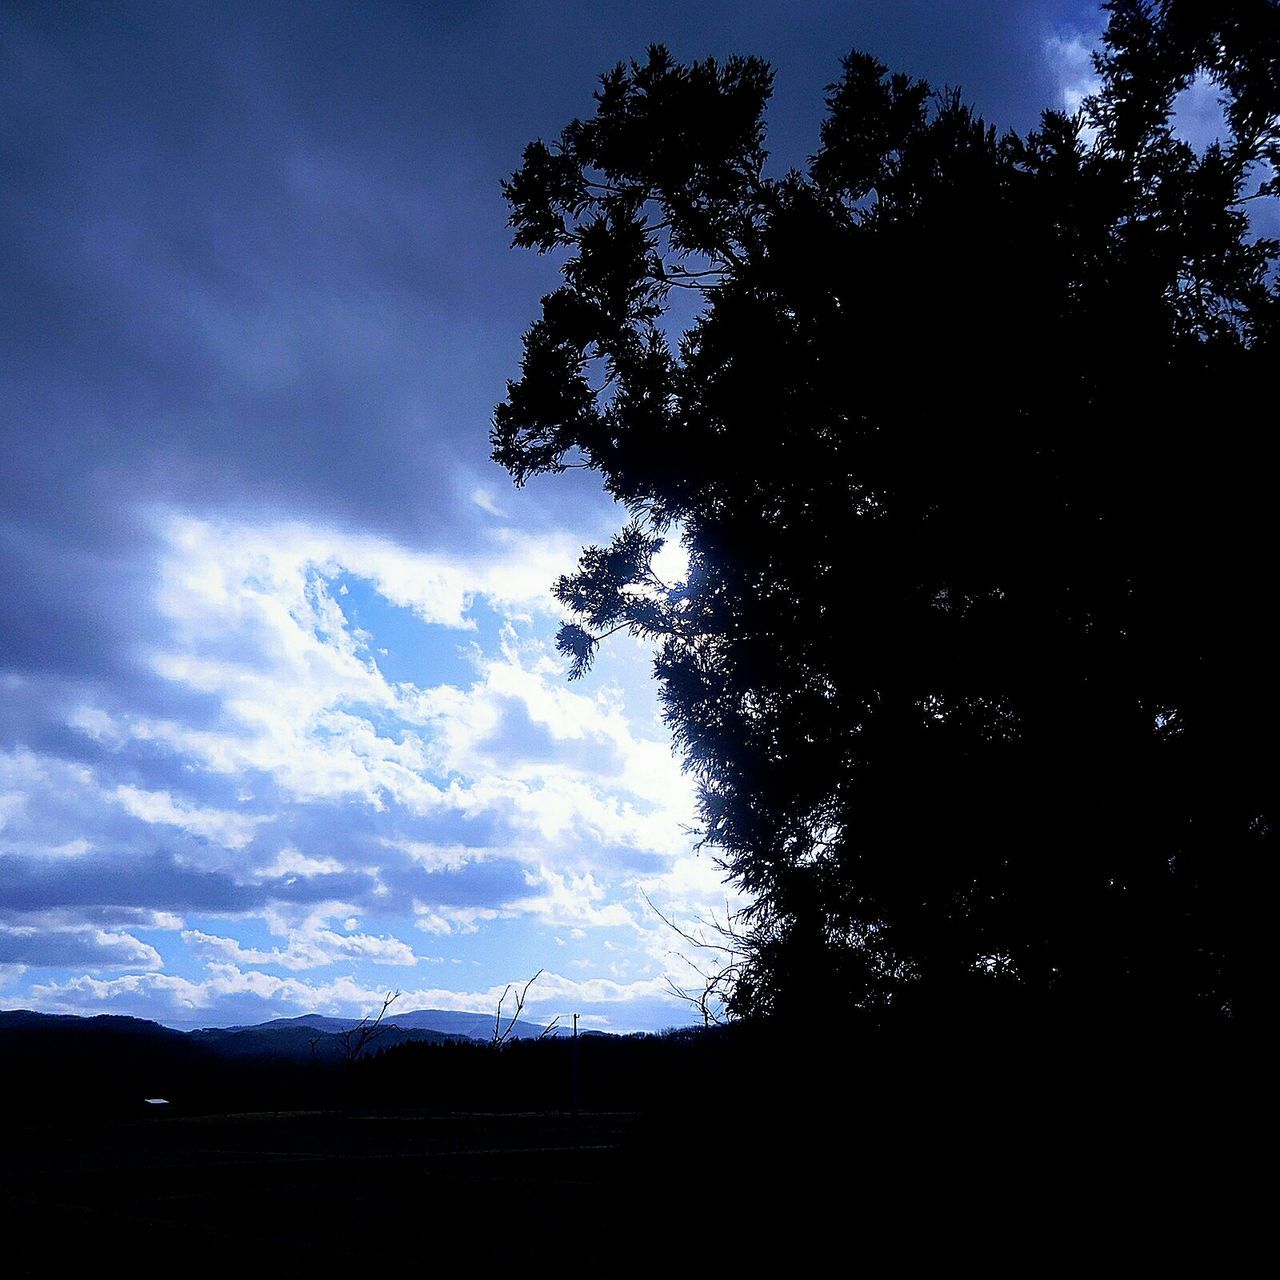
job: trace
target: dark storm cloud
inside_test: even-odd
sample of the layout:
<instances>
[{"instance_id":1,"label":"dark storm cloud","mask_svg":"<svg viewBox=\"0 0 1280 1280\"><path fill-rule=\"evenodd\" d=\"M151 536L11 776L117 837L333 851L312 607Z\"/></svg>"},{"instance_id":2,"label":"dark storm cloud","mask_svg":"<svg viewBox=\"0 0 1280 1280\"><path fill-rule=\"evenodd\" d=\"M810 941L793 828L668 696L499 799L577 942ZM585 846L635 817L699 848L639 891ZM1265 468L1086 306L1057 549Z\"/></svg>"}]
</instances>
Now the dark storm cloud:
<instances>
[{"instance_id":1,"label":"dark storm cloud","mask_svg":"<svg viewBox=\"0 0 1280 1280\"><path fill-rule=\"evenodd\" d=\"M95 907L112 904L167 910L197 910L209 912L241 912L263 901L256 886L238 885L230 876L181 866L169 853L157 852L147 856L98 857L52 862L25 861L11 856L0 856L0 909L27 911L69 907Z\"/></svg>"},{"instance_id":2,"label":"dark storm cloud","mask_svg":"<svg viewBox=\"0 0 1280 1280\"><path fill-rule=\"evenodd\" d=\"M195 911L214 914L239 914L280 902L300 904L338 900L357 901L371 895L376 885L366 872L345 872L307 876L281 876L243 884L226 872L202 870L181 864L170 852L156 852L150 855L100 855L49 862L0 855L0 910L27 912L59 908L98 908L113 905L168 911Z\"/></svg>"},{"instance_id":3,"label":"dark storm cloud","mask_svg":"<svg viewBox=\"0 0 1280 1280\"><path fill-rule=\"evenodd\" d=\"M813 150L823 87L851 44L866 45L892 64L966 87L993 119L1025 125L1052 92L1038 48L1047 24L1091 14L1077 3L974 5L957 24L954 4L922 0L904 5L653 4L608 8L585 4L381 6L334 4L19 6L5 16L7 343L11 354L5 508L42 527L95 522L116 499L155 495L198 504L219 498L310 509L417 540L441 538L456 504L453 465L485 466L485 428L548 266L509 251L498 181L517 164L523 143L586 111L599 72L662 38L682 57L756 51L774 60L780 76L771 142L787 164Z\"/></svg>"},{"instance_id":4,"label":"dark storm cloud","mask_svg":"<svg viewBox=\"0 0 1280 1280\"><path fill-rule=\"evenodd\" d=\"M682 57L758 51L779 68L771 144L787 164L813 150L823 87L853 44L916 73L965 84L994 119L1025 125L1053 91L1037 44L1053 22L1095 23L1090 7L1062 2L973 5L962 22L944 0L910 3L633 5L513 4L14 5L0 19L4 120L3 279L5 466L0 473L0 570L6 667L122 676L150 546L134 509L148 499L200 508L285 511L390 533L411 543L445 545L469 538L469 478L488 474L487 418L518 358L520 336L554 267L510 250L499 186L531 136L554 134L572 115L586 113L599 72L663 39ZM522 522L552 517L539 486L520 503Z\"/></svg>"},{"instance_id":5,"label":"dark storm cloud","mask_svg":"<svg viewBox=\"0 0 1280 1280\"><path fill-rule=\"evenodd\" d=\"M509 859L496 859L469 865L459 870L431 870L405 862L391 861L381 869L380 880L393 894L392 901L407 907L415 900L430 906L498 908L529 893L524 864Z\"/></svg>"},{"instance_id":6,"label":"dark storm cloud","mask_svg":"<svg viewBox=\"0 0 1280 1280\"><path fill-rule=\"evenodd\" d=\"M6 340L15 356L9 398L15 429L5 504L39 526L98 521L102 513L66 502L75 493L108 508L114 499L156 496L200 505L211 497L307 509L416 537L439 533L453 501L448 463L456 449L483 462L485 423L509 357L484 327L494 321L518 334L520 319L497 308L506 247L496 177L474 135L460 78L433 65L430 21L420 23L415 48L391 12L371 24L349 7L156 8L33 9L8 17L6 111L11 121L4 237L11 250Z\"/></svg>"}]
</instances>

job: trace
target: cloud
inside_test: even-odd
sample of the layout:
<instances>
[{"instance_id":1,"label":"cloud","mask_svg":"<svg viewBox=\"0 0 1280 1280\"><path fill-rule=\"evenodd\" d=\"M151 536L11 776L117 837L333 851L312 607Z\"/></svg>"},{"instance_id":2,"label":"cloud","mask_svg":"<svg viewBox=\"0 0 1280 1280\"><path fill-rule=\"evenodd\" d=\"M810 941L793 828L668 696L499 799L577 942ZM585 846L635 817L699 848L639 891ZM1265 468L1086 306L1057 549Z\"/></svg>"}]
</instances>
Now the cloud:
<instances>
[{"instance_id":1,"label":"cloud","mask_svg":"<svg viewBox=\"0 0 1280 1280\"><path fill-rule=\"evenodd\" d=\"M317 582L334 579L342 570L369 581L388 602L409 609L424 623L471 631L475 625L469 614L476 600L482 597L502 611L556 613L549 585L575 561L581 544L565 531L535 534L506 529L494 531L477 549L447 553L416 551L387 538L295 521L263 525L207 520L158 507L153 518L167 552L161 572L160 608L177 623L191 626L219 607L231 610L230 624L260 624L277 633L281 609L294 613L320 611L319 625L341 629L340 609L320 594L307 599Z\"/></svg>"},{"instance_id":2,"label":"cloud","mask_svg":"<svg viewBox=\"0 0 1280 1280\"><path fill-rule=\"evenodd\" d=\"M71 859L88 851L93 842L86 837L86 830L102 831L102 823L93 821L104 809L103 797L92 770L81 762L40 755L22 746L10 751L0 752L0 848L30 856Z\"/></svg>"},{"instance_id":3,"label":"cloud","mask_svg":"<svg viewBox=\"0 0 1280 1280\"><path fill-rule=\"evenodd\" d=\"M32 926L12 926L0 923L0 965L22 965L26 967L58 967L86 965L96 968L135 968L158 969L163 966L160 954L150 945L125 932L97 929L69 928L45 929Z\"/></svg>"},{"instance_id":4,"label":"cloud","mask_svg":"<svg viewBox=\"0 0 1280 1280\"><path fill-rule=\"evenodd\" d=\"M1099 90L1101 82L1093 65L1093 51L1100 46L1100 31L1089 34L1070 29L1062 29L1045 36L1042 45L1042 56L1051 75L1059 101L1056 106L1070 114L1080 111L1086 98ZM1212 142L1225 138L1229 131L1221 100L1221 90L1206 76L1198 76L1173 99L1172 131L1200 153ZM1086 142L1091 141L1097 131L1089 129L1084 132Z\"/></svg>"},{"instance_id":5,"label":"cloud","mask_svg":"<svg viewBox=\"0 0 1280 1280\"><path fill-rule=\"evenodd\" d=\"M1222 100L1222 90L1207 77L1203 75L1197 77L1173 99L1172 131L1200 154L1212 143L1226 140L1231 135Z\"/></svg>"},{"instance_id":6,"label":"cloud","mask_svg":"<svg viewBox=\"0 0 1280 1280\"><path fill-rule=\"evenodd\" d=\"M532 916L551 926L571 926L598 928L637 928L636 922L630 910L619 901L606 902L606 890L590 872L575 876L571 873L559 874L542 866L536 873L527 873L526 881L537 892L512 904L513 909Z\"/></svg>"},{"instance_id":7,"label":"cloud","mask_svg":"<svg viewBox=\"0 0 1280 1280\"><path fill-rule=\"evenodd\" d=\"M337 858L308 856L294 848L290 847L281 850L275 861L268 866L258 868L254 873L260 877L283 877L329 875L337 874L343 871L343 865Z\"/></svg>"},{"instance_id":8,"label":"cloud","mask_svg":"<svg viewBox=\"0 0 1280 1280\"><path fill-rule=\"evenodd\" d=\"M73 860L37 861L0 854L0 911L42 911L55 908L96 909L102 908L238 915L263 910L272 903L316 903L357 900L375 893L376 883L366 872L345 870L337 874L241 881L225 870L207 870L185 864L167 852L146 854L96 854Z\"/></svg>"},{"instance_id":9,"label":"cloud","mask_svg":"<svg viewBox=\"0 0 1280 1280\"><path fill-rule=\"evenodd\" d=\"M492 857L501 851L480 847L466 846L458 843L444 844L400 838L381 837L378 842L385 848L398 850L407 855L415 864L433 872L444 871L458 871L470 864Z\"/></svg>"},{"instance_id":10,"label":"cloud","mask_svg":"<svg viewBox=\"0 0 1280 1280\"><path fill-rule=\"evenodd\" d=\"M418 960L411 947L394 937L353 933L339 934L324 928L313 927L290 935L286 947L268 951L244 946L235 939L191 930L182 932L182 940L196 953L240 965L263 965L299 970L327 967L340 961L363 960L377 965L414 966Z\"/></svg>"},{"instance_id":11,"label":"cloud","mask_svg":"<svg viewBox=\"0 0 1280 1280\"><path fill-rule=\"evenodd\" d=\"M483 486L477 486L471 491L470 500L479 508L489 514L502 519L506 519L506 514L501 508L490 490Z\"/></svg>"},{"instance_id":12,"label":"cloud","mask_svg":"<svg viewBox=\"0 0 1280 1280\"><path fill-rule=\"evenodd\" d=\"M1060 99L1054 106L1072 115L1080 110L1086 97L1096 92L1100 84L1092 63L1092 53L1097 43L1097 38L1075 30L1063 29L1045 36L1042 45L1042 55L1049 70Z\"/></svg>"},{"instance_id":13,"label":"cloud","mask_svg":"<svg viewBox=\"0 0 1280 1280\"><path fill-rule=\"evenodd\" d=\"M414 907L417 914L416 926L423 931L441 936L453 934L476 934L483 923L501 919L509 919L514 911L482 907L428 906L417 902Z\"/></svg>"},{"instance_id":14,"label":"cloud","mask_svg":"<svg viewBox=\"0 0 1280 1280\"><path fill-rule=\"evenodd\" d=\"M177 913L127 905L91 905L80 905L24 908L0 905L0 924L16 927L33 927L41 931L83 930L88 927L115 929L177 931L185 927L183 917Z\"/></svg>"},{"instance_id":15,"label":"cloud","mask_svg":"<svg viewBox=\"0 0 1280 1280\"><path fill-rule=\"evenodd\" d=\"M240 849L251 841L258 826L271 819L265 815L250 816L245 814L200 807L191 803L175 799L168 792L147 792L132 786L117 786L114 793L115 799L127 812L149 824L171 826L201 838L213 840L228 849Z\"/></svg>"},{"instance_id":16,"label":"cloud","mask_svg":"<svg viewBox=\"0 0 1280 1280\"><path fill-rule=\"evenodd\" d=\"M469 819L492 812L542 842L571 840L675 852L686 846L692 804L689 786L664 739L639 737L619 697L605 689L590 695L564 687L563 672L545 642L520 638L510 620L502 627L496 653L472 650L472 681L424 686L385 676L370 636L344 613L337 583L344 577L369 582L386 603L406 604L434 626L462 629L481 598L492 611L543 607L549 566L528 570L539 549L523 546L514 561L505 545L469 579L462 568L441 566L371 539L348 539L298 527L234 528L174 517L168 521L168 547L159 572L158 607L170 626L145 655L157 676L213 700L213 725L199 726L81 703L70 712L67 723L110 752L150 748L187 761L201 774L240 780L251 795L257 777L291 804L356 801L379 813L392 806L418 817L453 813ZM133 815L242 849L267 817L242 806L232 813L128 785L117 788L117 799Z\"/></svg>"}]
</instances>

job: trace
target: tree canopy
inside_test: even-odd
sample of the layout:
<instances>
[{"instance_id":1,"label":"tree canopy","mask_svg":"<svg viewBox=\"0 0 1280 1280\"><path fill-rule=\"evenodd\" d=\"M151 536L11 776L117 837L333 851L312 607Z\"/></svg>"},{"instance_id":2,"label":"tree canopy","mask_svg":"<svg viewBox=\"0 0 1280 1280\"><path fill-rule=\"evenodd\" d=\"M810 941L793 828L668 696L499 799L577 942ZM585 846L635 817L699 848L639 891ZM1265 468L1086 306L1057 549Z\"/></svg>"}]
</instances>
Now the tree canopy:
<instances>
[{"instance_id":1,"label":"tree canopy","mask_svg":"<svg viewBox=\"0 0 1280 1280\"><path fill-rule=\"evenodd\" d=\"M1256 235L1249 214L1280 193L1280 7L1272 0L1204 4L1114 0L1096 66L1100 87L1077 116L1048 109L1030 134L1000 133L961 99L851 52L827 94L820 143L805 172L766 173L764 116L773 73L753 56L678 65L661 46L603 76L592 119L572 121L554 143L533 142L505 188L517 245L563 255L563 280L525 336L522 371L493 417L493 451L516 479L590 467L631 515L611 546L589 548L555 592L572 616L558 640L578 677L606 634L623 628L654 640L662 708L699 787L703 841L752 899L748 955L731 997L737 1013L785 1017L1008 997L1053 1008L1239 1018L1259 967L1264 870L1273 854L1275 640L1265 568L1274 539L1270 446L1278 318L1277 241ZM1222 138L1198 150L1178 134L1176 106L1192 82L1213 85L1223 106ZM689 552L686 580L661 582L652 557L674 535ZM683 333L672 319L672 300L687 292L700 304Z\"/></svg>"}]
</instances>

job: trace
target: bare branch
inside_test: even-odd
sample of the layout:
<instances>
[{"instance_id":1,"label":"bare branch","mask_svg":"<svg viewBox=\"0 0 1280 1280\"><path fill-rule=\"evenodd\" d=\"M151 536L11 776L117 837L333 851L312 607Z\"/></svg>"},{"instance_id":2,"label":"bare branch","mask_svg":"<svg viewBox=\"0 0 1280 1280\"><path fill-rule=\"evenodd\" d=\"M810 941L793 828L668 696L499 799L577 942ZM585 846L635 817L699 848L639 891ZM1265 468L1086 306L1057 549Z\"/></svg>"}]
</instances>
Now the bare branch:
<instances>
[{"instance_id":1,"label":"bare branch","mask_svg":"<svg viewBox=\"0 0 1280 1280\"><path fill-rule=\"evenodd\" d=\"M712 929L722 942L714 942L677 924L655 906L642 889L642 895L652 911L680 937L698 949L715 953L722 958L714 967L704 969L679 951L675 953L702 981L701 989L681 987L669 974L663 978L672 994L693 1006L701 1016L704 1026L722 1025L730 1020L729 1001L741 974L747 951L748 940L734 928L735 913L726 904L724 921L718 920L712 912L709 920L699 920L699 927Z\"/></svg>"},{"instance_id":2,"label":"bare branch","mask_svg":"<svg viewBox=\"0 0 1280 1280\"><path fill-rule=\"evenodd\" d=\"M528 990L545 970L539 969L524 985L514 997L514 1010L505 1029L501 1029L502 1011L507 997L512 991L512 984L507 985L498 1004L494 1030L491 1042L494 1047L501 1047L510 1037L524 1007Z\"/></svg>"},{"instance_id":3,"label":"bare branch","mask_svg":"<svg viewBox=\"0 0 1280 1280\"><path fill-rule=\"evenodd\" d=\"M708 921L699 921L699 924L712 928L721 937L727 939L728 943L717 943L708 941L705 937L692 934L678 925L654 905L648 895L641 889L641 895L655 915L677 934L692 945L701 949L720 952L732 956L745 951L747 940L735 931L728 923L733 913L726 912L726 922L722 923L713 917Z\"/></svg>"},{"instance_id":4,"label":"bare branch","mask_svg":"<svg viewBox=\"0 0 1280 1280\"><path fill-rule=\"evenodd\" d=\"M508 982L498 1003L495 1018L494 1030L492 1034L492 1043L496 1045L501 1043L500 1031L503 1006L511 988Z\"/></svg>"},{"instance_id":5,"label":"bare branch","mask_svg":"<svg viewBox=\"0 0 1280 1280\"><path fill-rule=\"evenodd\" d=\"M373 1041L395 1027L391 1025L383 1025L383 1020L390 1005L403 994L397 990L387 994L378 1013L371 1020L369 1015L365 1015L359 1022L336 1034L342 1045L346 1062L353 1063Z\"/></svg>"}]
</instances>

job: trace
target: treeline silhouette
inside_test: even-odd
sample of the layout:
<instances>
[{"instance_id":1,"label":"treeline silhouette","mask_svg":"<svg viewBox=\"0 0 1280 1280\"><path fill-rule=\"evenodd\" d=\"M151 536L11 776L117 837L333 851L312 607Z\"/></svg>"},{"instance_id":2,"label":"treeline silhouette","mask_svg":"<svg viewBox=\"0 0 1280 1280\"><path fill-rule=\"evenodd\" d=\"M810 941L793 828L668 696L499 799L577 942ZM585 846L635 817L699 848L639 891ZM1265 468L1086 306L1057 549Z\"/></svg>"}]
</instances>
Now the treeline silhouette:
<instances>
[{"instance_id":1,"label":"treeline silhouette","mask_svg":"<svg viewBox=\"0 0 1280 1280\"><path fill-rule=\"evenodd\" d=\"M49 1115L156 1114L148 1099L163 1099L172 1110L192 1113L262 1108L376 1106L455 1110L503 1110L636 1109L669 1103L685 1093L695 1079L705 1088L726 1068L729 1039L690 1031L634 1036L587 1035L543 1040L512 1040L500 1045L439 1035L394 1044L394 1030L353 1061L344 1060L336 1035L315 1036L315 1052L301 1052L286 1031L251 1038L178 1032L141 1019L107 1016L87 1018L12 1013L0 1015L0 1112L29 1113L32 1108Z\"/></svg>"},{"instance_id":2,"label":"treeline silhouette","mask_svg":"<svg viewBox=\"0 0 1280 1280\"><path fill-rule=\"evenodd\" d=\"M1257 1071L1257 1045L1236 1028L1158 1027L1138 1019L1106 1028L1106 1035L1082 1039L1043 1015L1012 1019L1003 1004L982 1018L969 1005L947 1018L901 1011L853 1026L817 1025L802 1035L780 1036L774 1026L748 1021L723 1027L678 1029L659 1034L603 1035L510 1041L500 1047L469 1040L412 1041L372 1049L356 1060L234 1049L137 1019L0 1015L0 1112L54 1117L161 1114L146 1099L164 1099L170 1111L190 1114L307 1107L414 1109L433 1111L627 1111L686 1118L722 1109L742 1127L740 1108L777 1119L806 1108L861 1111L870 1100L915 1096L916 1110L949 1109L956 1119L981 1098L991 1124L1031 1103L1037 1112L1085 1113L1117 1090L1136 1111L1171 1106L1184 1117L1223 1105L1226 1095L1211 1086L1231 1078L1240 1086Z\"/></svg>"}]
</instances>

